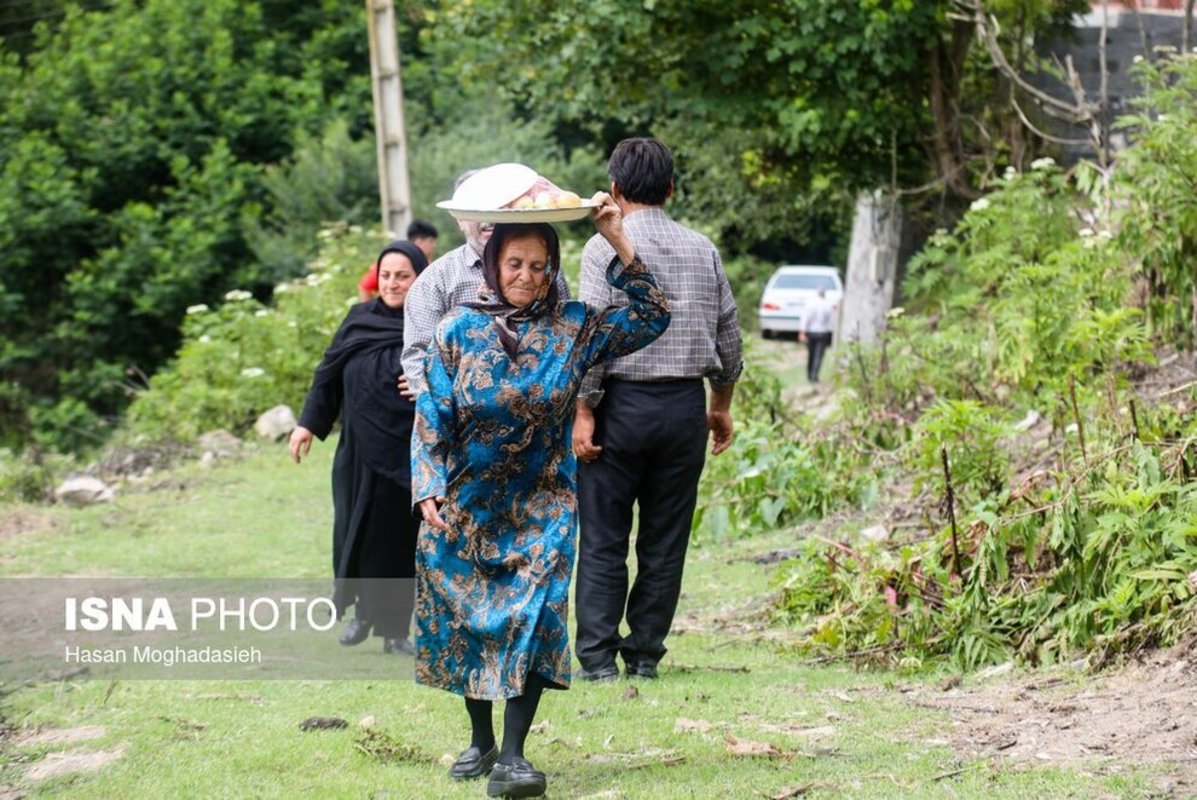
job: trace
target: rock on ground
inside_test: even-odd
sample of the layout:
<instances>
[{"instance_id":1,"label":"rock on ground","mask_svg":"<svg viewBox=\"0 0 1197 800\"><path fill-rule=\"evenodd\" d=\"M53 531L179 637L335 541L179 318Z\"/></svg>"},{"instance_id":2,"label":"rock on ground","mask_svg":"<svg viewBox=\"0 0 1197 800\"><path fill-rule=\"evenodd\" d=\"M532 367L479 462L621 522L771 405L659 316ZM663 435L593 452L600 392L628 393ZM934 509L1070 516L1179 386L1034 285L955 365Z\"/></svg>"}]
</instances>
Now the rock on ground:
<instances>
[{"instance_id":1,"label":"rock on ground","mask_svg":"<svg viewBox=\"0 0 1197 800\"><path fill-rule=\"evenodd\" d=\"M218 429L201 434L197 440L198 448L206 453L212 453L215 458L227 458L237 455L242 445L241 440L230 432L224 429Z\"/></svg>"},{"instance_id":2,"label":"rock on ground","mask_svg":"<svg viewBox=\"0 0 1197 800\"><path fill-rule=\"evenodd\" d=\"M115 489L97 478L89 476L77 476L66 480L56 488L54 494L57 501L74 506L85 506L102 502L109 502L115 498Z\"/></svg>"},{"instance_id":3,"label":"rock on ground","mask_svg":"<svg viewBox=\"0 0 1197 800\"><path fill-rule=\"evenodd\" d=\"M273 441L277 441L289 436L298 424L292 409L286 405L278 405L263 413L256 421L254 427L260 437Z\"/></svg>"}]
</instances>

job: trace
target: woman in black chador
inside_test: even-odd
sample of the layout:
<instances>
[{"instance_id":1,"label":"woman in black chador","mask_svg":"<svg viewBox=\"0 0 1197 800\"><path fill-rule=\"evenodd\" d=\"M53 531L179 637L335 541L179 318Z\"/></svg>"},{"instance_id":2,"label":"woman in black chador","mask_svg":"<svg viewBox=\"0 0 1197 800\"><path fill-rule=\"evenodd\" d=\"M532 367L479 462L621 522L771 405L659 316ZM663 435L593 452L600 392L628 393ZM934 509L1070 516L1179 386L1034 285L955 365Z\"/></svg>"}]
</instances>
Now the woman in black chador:
<instances>
[{"instance_id":1,"label":"woman in black chador","mask_svg":"<svg viewBox=\"0 0 1197 800\"><path fill-rule=\"evenodd\" d=\"M352 306L317 368L297 427L290 438L291 458L297 463L309 452L313 437L325 440L339 414L343 425L332 470L334 512L333 564L337 580L334 601L340 616L352 605L355 613L339 639L342 645L358 645L373 632L384 639L384 651L413 654L408 636L413 603L414 552L419 523L411 512L410 442L415 406L398 392L403 344L403 306L409 288L428 263L422 251L410 241L395 241L385 247L377 260L379 298Z\"/></svg>"}]
</instances>

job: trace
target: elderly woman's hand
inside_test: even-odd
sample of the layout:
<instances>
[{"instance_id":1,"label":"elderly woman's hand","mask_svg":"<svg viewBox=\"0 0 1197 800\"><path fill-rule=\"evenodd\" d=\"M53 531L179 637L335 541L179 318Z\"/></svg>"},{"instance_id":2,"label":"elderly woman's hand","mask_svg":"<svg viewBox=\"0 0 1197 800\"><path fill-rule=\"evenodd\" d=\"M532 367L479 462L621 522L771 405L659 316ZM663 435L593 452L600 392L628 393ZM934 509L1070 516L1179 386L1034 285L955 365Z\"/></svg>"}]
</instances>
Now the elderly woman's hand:
<instances>
[{"instance_id":1,"label":"elderly woman's hand","mask_svg":"<svg viewBox=\"0 0 1197 800\"><path fill-rule=\"evenodd\" d=\"M436 498L427 498L419 502L418 506L425 522L435 529L441 530L445 532L449 532L450 528L440 515L439 510L440 505L444 503L445 497L438 497Z\"/></svg>"},{"instance_id":2,"label":"elderly woman's hand","mask_svg":"<svg viewBox=\"0 0 1197 800\"><path fill-rule=\"evenodd\" d=\"M631 263L635 256L634 246L624 233L622 209L608 193L599 191L590 199L599 205L592 212L597 231L611 244L622 263L626 265Z\"/></svg>"}]
</instances>

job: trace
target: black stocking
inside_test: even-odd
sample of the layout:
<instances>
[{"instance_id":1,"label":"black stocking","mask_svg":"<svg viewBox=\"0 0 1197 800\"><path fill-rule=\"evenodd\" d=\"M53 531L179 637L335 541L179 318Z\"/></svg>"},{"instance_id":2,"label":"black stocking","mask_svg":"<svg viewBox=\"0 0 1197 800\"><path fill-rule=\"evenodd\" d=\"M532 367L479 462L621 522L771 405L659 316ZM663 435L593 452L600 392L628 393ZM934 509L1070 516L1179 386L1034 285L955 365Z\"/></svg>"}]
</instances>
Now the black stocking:
<instances>
[{"instance_id":1,"label":"black stocking","mask_svg":"<svg viewBox=\"0 0 1197 800\"><path fill-rule=\"evenodd\" d=\"M507 700L504 715L504 727L502 748L499 755L499 761L508 766L512 765L515 758L523 758L525 742L530 730L546 681L536 673L530 673L526 681L524 694Z\"/></svg>"},{"instance_id":2,"label":"black stocking","mask_svg":"<svg viewBox=\"0 0 1197 800\"><path fill-rule=\"evenodd\" d=\"M465 703L471 721L472 731L471 746L476 747L484 754L490 751L495 745L492 717L492 701L466 698Z\"/></svg>"}]
</instances>

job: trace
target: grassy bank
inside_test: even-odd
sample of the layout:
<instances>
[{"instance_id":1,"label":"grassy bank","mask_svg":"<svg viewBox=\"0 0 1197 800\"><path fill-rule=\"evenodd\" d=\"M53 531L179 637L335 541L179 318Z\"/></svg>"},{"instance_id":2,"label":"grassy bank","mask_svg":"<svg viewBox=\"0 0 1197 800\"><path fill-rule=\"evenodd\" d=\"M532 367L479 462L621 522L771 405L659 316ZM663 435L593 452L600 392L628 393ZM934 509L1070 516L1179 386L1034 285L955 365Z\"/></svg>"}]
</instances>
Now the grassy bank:
<instances>
[{"instance_id":1,"label":"grassy bank","mask_svg":"<svg viewBox=\"0 0 1197 800\"><path fill-rule=\"evenodd\" d=\"M638 798L845 797L1147 797L1155 783L1153 770L1114 772L1108 763L1081 770L1006 764L994 758L960 759L947 744L951 716L910 701L937 691L943 675L857 674L843 667L803 665L787 647L787 632L769 627L766 614L772 568L751 561L750 556L793 544L793 534L781 532L732 543L706 543L692 550L678 623L660 681L585 685L546 695L527 753L549 775L551 797ZM143 797L483 797L483 784L454 785L446 778L446 762L467 743L464 713L457 698L413 684L408 663L396 662L396 681L72 681L3 687L4 738L0 758L0 796ZM236 463L155 476L110 504L82 510L8 508L8 534L0 542L0 575L323 576L327 569L331 509L327 475L333 448L326 442L302 468L288 463L281 446L264 448ZM312 716L340 717L350 723L345 729L302 732L299 723ZM375 640L343 654L346 659L383 659ZM358 723L372 717L371 734Z\"/></svg>"}]
</instances>

